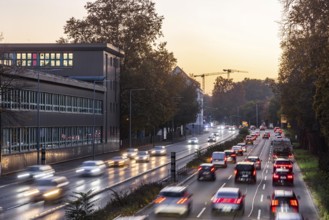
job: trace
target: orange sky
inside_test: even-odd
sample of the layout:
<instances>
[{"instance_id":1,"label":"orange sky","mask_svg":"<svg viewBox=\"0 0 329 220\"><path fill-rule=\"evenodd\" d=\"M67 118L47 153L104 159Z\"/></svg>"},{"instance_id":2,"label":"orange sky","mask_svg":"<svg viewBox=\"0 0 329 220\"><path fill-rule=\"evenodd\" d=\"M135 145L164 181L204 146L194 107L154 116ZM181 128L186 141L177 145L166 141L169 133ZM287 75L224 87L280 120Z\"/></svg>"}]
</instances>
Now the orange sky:
<instances>
[{"instance_id":1,"label":"orange sky","mask_svg":"<svg viewBox=\"0 0 329 220\"><path fill-rule=\"evenodd\" d=\"M248 71L248 73L232 73L231 77L236 81L241 81L246 77L259 79L272 78L277 78L279 61L281 51L280 46L279 23L281 16L281 6L278 0L159 0L155 0L157 12L165 17L163 24L164 37L159 40L167 42L168 50L173 52L178 61L178 65L187 73L199 74L213 72L220 72L224 69L234 69ZM0 0L0 31L4 36L3 43L53 43L63 35L63 26L70 17L81 18L86 15L86 11L83 7L88 0L58 0L54 1L36 0ZM206 92L210 94L216 76L208 76L206 80ZM201 82L201 78L196 79Z\"/></svg>"}]
</instances>

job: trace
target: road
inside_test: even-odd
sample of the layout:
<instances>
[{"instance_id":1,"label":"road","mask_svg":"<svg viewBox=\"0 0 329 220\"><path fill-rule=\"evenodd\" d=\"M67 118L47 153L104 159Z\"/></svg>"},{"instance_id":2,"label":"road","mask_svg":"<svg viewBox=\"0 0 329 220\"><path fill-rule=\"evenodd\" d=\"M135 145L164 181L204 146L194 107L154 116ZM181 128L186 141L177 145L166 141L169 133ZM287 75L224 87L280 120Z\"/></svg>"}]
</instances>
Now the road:
<instances>
[{"instance_id":1,"label":"road","mask_svg":"<svg viewBox=\"0 0 329 220\"><path fill-rule=\"evenodd\" d=\"M262 169L257 171L257 180L256 184L234 183L234 164L229 164L227 168L219 168L216 172L217 181L197 181L195 175L187 184L190 192L193 193L193 208L187 219L253 219L258 220L269 219L270 213L270 201L268 198L272 193L274 189L293 189L296 194L300 196L300 210L305 219L314 220L319 219L317 212L308 190L302 179L302 177L300 169L296 163L294 163L294 172L295 178L293 187L281 186L272 186L272 172L271 147L269 139L262 139L260 135L252 147L248 147L248 151L244 153L244 156L239 156L238 161L243 160L248 155L258 155L262 160ZM239 187L242 192L246 194L245 203L245 212L243 217L225 216L213 216L211 212L211 198L219 188L224 187ZM149 215L150 219L171 219L173 218L162 216L155 216L153 212L153 207L151 207L138 214Z\"/></svg>"},{"instance_id":2,"label":"road","mask_svg":"<svg viewBox=\"0 0 329 220\"><path fill-rule=\"evenodd\" d=\"M152 157L149 163L137 163L131 160L129 166L121 168L109 168L104 175L97 177L89 177L89 178L77 176L75 171L78 166L76 162L60 164L54 166L57 176L66 176L70 182L70 190L61 202L55 204L51 203L38 202L38 203L31 202L31 198L27 197L25 192L31 188L31 183L26 183L18 182L15 177L17 175L10 175L1 177L0 194L0 205L4 210L0 215L0 219L22 220L23 219L35 219L41 215L43 219L63 219L64 211L60 209L47 215L43 215L50 210L58 208L63 205L73 192L86 192L91 189L95 193L99 192L94 198L96 207L103 207L109 200L109 191L104 189L111 187L115 190L128 190L132 187L137 186L144 182L158 181L168 176L170 167L164 165L170 162L170 153L175 151L178 159L184 157L177 164L178 168L185 166L186 163L192 159L192 156L196 150L205 148L211 145L207 142L208 132L199 136L199 144L192 145L188 145L186 141L173 144L167 146L167 157ZM219 136L219 141L235 136L237 132L222 130ZM150 171L158 167L162 167L154 171ZM115 155L111 155L108 159Z\"/></svg>"}]
</instances>

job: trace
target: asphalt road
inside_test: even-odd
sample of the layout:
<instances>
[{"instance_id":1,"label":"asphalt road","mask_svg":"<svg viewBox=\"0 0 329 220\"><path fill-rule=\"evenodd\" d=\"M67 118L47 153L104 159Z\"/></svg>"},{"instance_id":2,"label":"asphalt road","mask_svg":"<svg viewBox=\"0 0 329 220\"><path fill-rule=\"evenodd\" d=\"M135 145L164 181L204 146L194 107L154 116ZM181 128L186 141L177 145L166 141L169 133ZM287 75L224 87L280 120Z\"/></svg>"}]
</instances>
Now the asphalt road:
<instances>
[{"instance_id":1,"label":"asphalt road","mask_svg":"<svg viewBox=\"0 0 329 220\"><path fill-rule=\"evenodd\" d=\"M94 197L95 203L95 207L103 207L109 200L110 192L102 189L112 187L114 190L121 191L127 190L144 182L151 182L161 180L169 175L170 166L163 166L170 161L170 153L174 151L178 158L183 158L177 164L178 168L182 167L193 158L187 155L193 154L198 149L207 148L210 144L207 142L208 132L199 136L199 144L190 145L185 141L173 144L167 146L167 156L159 157L152 157L149 163L137 163L131 160L128 166L120 168L108 168L103 176L95 177L81 177L76 174L75 170L80 165L81 161L73 161L70 163L64 163L53 166L56 171L56 175L61 176L66 176L70 183L70 188L63 200L55 204L40 202L35 203L31 201L31 198L27 197L25 192L31 188L32 184L19 182L14 174L2 177L0 181L0 205L4 210L0 215L0 219L22 220L27 219L35 219L42 215L41 219L63 219L64 209L56 209L62 206L73 192L86 192L93 189L93 192L101 192ZM231 131L221 130L218 141L234 136L236 133ZM50 214L43 215L52 209L58 210ZM117 153L107 155L109 157L101 159L105 160L109 159ZM162 166L162 168L152 172L149 170Z\"/></svg>"},{"instance_id":2,"label":"asphalt road","mask_svg":"<svg viewBox=\"0 0 329 220\"><path fill-rule=\"evenodd\" d=\"M193 207L191 212L188 217L184 217L184 219L220 219L253 219L257 220L270 219L270 201L268 198L272 193L274 189L293 189L296 194L300 196L300 211L303 215L305 219L312 220L319 219L316 208L302 178L300 169L297 163L294 163L294 187L284 186L272 186L272 172L273 164L272 164L270 140L261 138L261 136L255 141L254 146L248 146L248 151L244 153L244 156L239 156L238 161L243 160L248 155L258 155L262 160L262 169L257 171L257 180L256 184L234 183L234 164L229 164L227 168L219 168L216 172L217 181L197 181L195 175L187 184L190 192L193 193ZM213 215L211 212L211 198L220 187L239 187L242 192L246 194L245 203L245 211L243 217L229 216L223 216ZM154 216L152 204L150 207L137 214L148 215L150 219L174 219L178 216Z\"/></svg>"}]
</instances>

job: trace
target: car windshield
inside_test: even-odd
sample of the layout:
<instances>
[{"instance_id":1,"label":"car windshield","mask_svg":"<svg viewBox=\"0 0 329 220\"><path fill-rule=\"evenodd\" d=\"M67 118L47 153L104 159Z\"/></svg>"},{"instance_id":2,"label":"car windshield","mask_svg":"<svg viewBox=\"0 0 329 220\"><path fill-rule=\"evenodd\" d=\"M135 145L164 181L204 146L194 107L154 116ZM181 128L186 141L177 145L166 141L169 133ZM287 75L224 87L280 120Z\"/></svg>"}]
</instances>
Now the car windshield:
<instances>
[{"instance_id":1,"label":"car windshield","mask_svg":"<svg viewBox=\"0 0 329 220\"><path fill-rule=\"evenodd\" d=\"M222 159L226 156L222 153L213 153L213 158L217 158Z\"/></svg>"},{"instance_id":2,"label":"car windshield","mask_svg":"<svg viewBox=\"0 0 329 220\"><path fill-rule=\"evenodd\" d=\"M142 155L148 155L148 152L144 151L141 151L137 154Z\"/></svg>"},{"instance_id":3,"label":"car windshield","mask_svg":"<svg viewBox=\"0 0 329 220\"><path fill-rule=\"evenodd\" d=\"M128 149L127 152L137 152L139 150L135 149Z\"/></svg>"},{"instance_id":4,"label":"car windshield","mask_svg":"<svg viewBox=\"0 0 329 220\"><path fill-rule=\"evenodd\" d=\"M163 146L155 146L154 148L158 150L161 150L166 148Z\"/></svg>"},{"instance_id":5,"label":"car windshield","mask_svg":"<svg viewBox=\"0 0 329 220\"><path fill-rule=\"evenodd\" d=\"M248 160L254 162L258 161L258 158L255 158L249 157Z\"/></svg>"},{"instance_id":6,"label":"car windshield","mask_svg":"<svg viewBox=\"0 0 329 220\"><path fill-rule=\"evenodd\" d=\"M87 162L83 162L83 164L81 165L86 166L97 166L95 162L90 162L92 161L89 162L88 160Z\"/></svg>"},{"instance_id":7,"label":"car windshield","mask_svg":"<svg viewBox=\"0 0 329 220\"><path fill-rule=\"evenodd\" d=\"M275 164L290 164L292 162L288 161L276 161Z\"/></svg>"},{"instance_id":8,"label":"car windshield","mask_svg":"<svg viewBox=\"0 0 329 220\"><path fill-rule=\"evenodd\" d=\"M203 170L210 170L211 168L211 166L201 166Z\"/></svg>"},{"instance_id":9,"label":"car windshield","mask_svg":"<svg viewBox=\"0 0 329 220\"><path fill-rule=\"evenodd\" d=\"M37 181L37 185L40 186L56 186L57 185L56 182L53 181L48 179L41 179Z\"/></svg>"},{"instance_id":10,"label":"car windshield","mask_svg":"<svg viewBox=\"0 0 329 220\"><path fill-rule=\"evenodd\" d=\"M176 197L180 198L178 197L183 197L185 193L184 191L182 192L178 192L164 191L165 192L160 192L160 195L166 197L173 197L178 198Z\"/></svg>"},{"instance_id":11,"label":"car windshield","mask_svg":"<svg viewBox=\"0 0 329 220\"><path fill-rule=\"evenodd\" d=\"M41 168L37 166L31 166L33 167L29 167L28 166L27 171L33 171L31 172L37 171L41 171Z\"/></svg>"},{"instance_id":12,"label":"car windshield","mask_svg":"<svg viewBox=\"0 0 329 220\"><path fill-rule=\"evenodd\" d=\"M122 159L124 158L122 156L116 156L111 159L117 159L115 160Z\"/></svg>"},{"instance_id":13,"label":"car windshield","mask_svg":"<svg viewBox=\"0 0 329 220\"><path fill-rule=\"evenodd\" d=\"M238 198L238 194L237 194L233 192L218 192L217 194L217 198Z\"/></svg>"},{"instance_id":14,"label":"car windshield","mask_svg":"<svg viewBox=\"0 0 329 220\"><path fill-rule=\"evenodd\" d=\"M236 168L237 170L242 171L248 171L253 170L253 165L249 165L243 164L245 165L237 165Z\"/></svg>"}]
</instances>

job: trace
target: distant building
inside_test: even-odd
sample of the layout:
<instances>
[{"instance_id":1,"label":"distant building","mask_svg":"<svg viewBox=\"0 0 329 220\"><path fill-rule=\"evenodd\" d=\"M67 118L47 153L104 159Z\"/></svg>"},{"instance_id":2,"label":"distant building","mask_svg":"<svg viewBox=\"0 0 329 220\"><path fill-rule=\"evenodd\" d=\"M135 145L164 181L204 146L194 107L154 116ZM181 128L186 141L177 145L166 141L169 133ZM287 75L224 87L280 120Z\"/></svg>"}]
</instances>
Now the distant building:
<instances>
[{"instance_id":1,"label":"distant building","mask_svg":"<svg viewBox=\"0 0 329 220\"><path fill-rule=\"evenodd\" d=\"M120 60L125 56L123 52L109 44L0 44L0 65L14 67L7 78L14 74L20 78L12 82L15 87L2 92L0 103L3 110L1 114L1 155L2 173L6 173L21 169L28 165L35 164L43 160L41 152L45 150L45 163L53 163L90 155L119 150L119 139L120 135L119 122L120 115L119 102ZM15 67L19 67L20 71L14 71Z\"/></svg>"},{"instance_id":2,"label":"distant building","mask_svg":"<svg viewBox=\"0 0 329 220\"><path fill-rule=\"evenodd\" d=\"M189 129L193 132L191 133L200 133L202 132L204 127L203 114L203 98L204 94L202 89L200 87L200 83L195 80L185 73L181 68L177 66L173 71L172 73L175 75L180 75L184 77L186 81L186 83L195 84L197 89L196 91L197 93L197 100L200 105L200 111L197 115L196 121L192 123L186 125L188 129Z\"/></svg>"}]
</instances>

